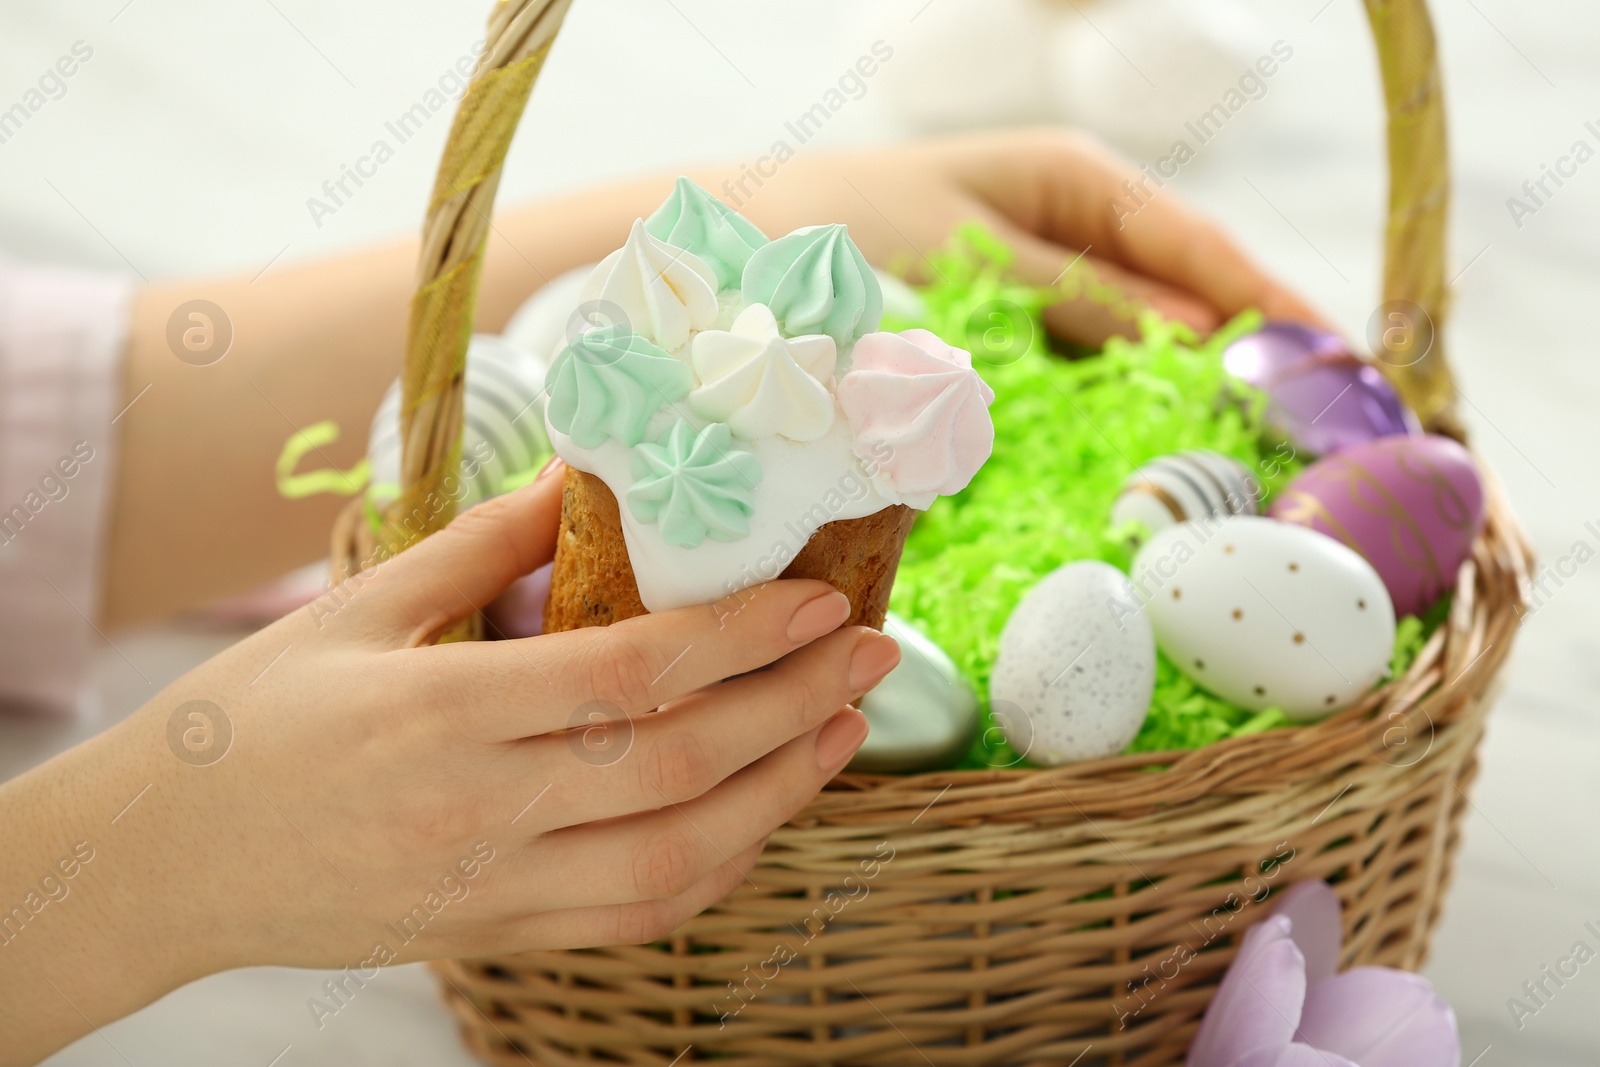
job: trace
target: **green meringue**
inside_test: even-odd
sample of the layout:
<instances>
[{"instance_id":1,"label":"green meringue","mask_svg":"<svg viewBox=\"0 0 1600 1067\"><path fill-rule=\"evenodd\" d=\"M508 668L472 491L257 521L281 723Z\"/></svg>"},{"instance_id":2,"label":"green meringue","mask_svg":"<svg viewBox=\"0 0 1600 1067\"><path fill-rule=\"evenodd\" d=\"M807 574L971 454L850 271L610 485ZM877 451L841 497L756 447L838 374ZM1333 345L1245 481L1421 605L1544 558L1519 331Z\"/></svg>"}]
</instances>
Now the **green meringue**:
<instances>
[{"instance_id":1,"label":"green meringue","mask_svg":"<svg viewBox=\"0 0 1600 1067\"><path fill-rule=\"evenodd\" d=\"M785 335L828 334L842 347L879 328L884 306L879 281L842 224L802 228L757 250L746 265L742 279L743 296L747 304L763 303L771 307Z\"/></svg>"},{"instance_id":2,"label":"green meringue","mask_svg":"<svg viewBox=\"0 0 1600 1067\"><path fill-rule=\"evenodd\" d=\"M655 442L640 443L633 455L634 485L625 493L629 510L640 523L658 523L663 540L682 548L697 548L707 537L725 543L749 536L749 517L753 512L752 491L763 475L757 455L734 445L728 425L714 422L697 432L686 420L679 419Z\"/></svg>"},{"instance_id":3,"label":"green meringue","mask_svg":"<svg viewBox=\"0 0 1600 1067\"><path fill-rule=\"evenodd\" d=\"M692 368L621 324L582 333L562 351L549 369L548 417L554 428L570 436L582 448L595 448L612 437L631 447L641 442L649 419L664 406L684 398L693 386Z\"/></svg>"},{"instance_id":4,"label":"green meringue","mask_svg":"<svg viewBox=\"0 0 1600 1067\"><path fill-rule=\"evenodd\" d=\"M672 195L644 222L647 232L656 239L693 253L713 269L721 289L738 288L746 265L754 252L769 243L768 238L754 225L688 178L679 176Z\"/></svg>"}]
</instances>

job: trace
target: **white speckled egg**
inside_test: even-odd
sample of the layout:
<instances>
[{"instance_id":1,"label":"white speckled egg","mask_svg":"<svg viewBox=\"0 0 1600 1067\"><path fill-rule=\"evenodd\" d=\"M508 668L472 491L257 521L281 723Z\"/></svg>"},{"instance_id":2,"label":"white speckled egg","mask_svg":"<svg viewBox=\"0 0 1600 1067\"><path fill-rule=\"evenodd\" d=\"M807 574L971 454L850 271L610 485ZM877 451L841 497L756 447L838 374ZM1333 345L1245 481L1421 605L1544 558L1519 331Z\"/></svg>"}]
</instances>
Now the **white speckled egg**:
<instances>
[{"instance_id":1,"label":"white speckled egg","mask_svg":"<svg viewBox=\"0 0 1600 1067\"><path fill-rule=\"evenodd\" d=\"M1061 566L1035 585L1009 617L1002 632L990 684L991 704L996 721L1012 747L1036 764L1053 765L1111 755L1122 751L1138 732L1148 711L1154 685L1155 647L1150 624L1128 578L1111 565L1096 561L1080 561Z\"/></svg>"},{"instance_id":2,"label":"white speckled egg","mask_svg":"<svg viewBox=\"0 0 1600 1067\"><path fill-rule=\"evenodd\" d=\"M1139 552L1132 567L1133 584L1146 605L1161 650L1205 689L1250 710L1278 707L1293 719L1309 720L1350 704L1372 688L1384 674L1394 645L1395 627L1390 599L1382 580L1364 558L1333 539L1302 527L1266 518L1247 516L1180 524L1158 532Z\"/></svg>"},{"instance_id":3,"label":"white speckled egg","mask_svg":"<svg viewBox=\"0 0 1600 1067\"><path fill-rule=\"evenodd\" d=\"M1231 457L1207 450L1193 450L1156 459L1139 468L1125 481L1110 513L1114 525L1137 519L1152 532L1180 523L1205 517L1256 513L1262 496L1261 483L1244 464Z\"/></svg>"}]
</instances>

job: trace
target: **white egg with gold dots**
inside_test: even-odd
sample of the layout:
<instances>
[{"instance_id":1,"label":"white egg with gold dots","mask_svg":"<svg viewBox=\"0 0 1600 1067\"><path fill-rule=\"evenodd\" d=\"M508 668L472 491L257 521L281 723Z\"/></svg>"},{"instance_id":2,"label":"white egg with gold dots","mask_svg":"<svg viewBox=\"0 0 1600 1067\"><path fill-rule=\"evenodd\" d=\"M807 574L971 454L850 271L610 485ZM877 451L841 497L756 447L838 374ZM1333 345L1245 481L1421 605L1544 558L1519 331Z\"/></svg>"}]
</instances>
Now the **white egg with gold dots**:
<instances>
[{"instance_id":1,"label":"white egg with gold dots","mask_svg":"<svg viewBox=\"0 0 1600 1067\"><path fill-rule=\"evenodd\" d=\"M1139 550L1132 568L1132 581L1147 610L1160 649L1180 668L1204 688L1249 710L1277 707L1292 719L1316 719L1356 701L1384 677L1392 652L1396 629L1389 595L1378 573L1361 556L1324 534L1266 518L1242 516L1177 525L1158 532Z\"/></svg>"}]
</instances>

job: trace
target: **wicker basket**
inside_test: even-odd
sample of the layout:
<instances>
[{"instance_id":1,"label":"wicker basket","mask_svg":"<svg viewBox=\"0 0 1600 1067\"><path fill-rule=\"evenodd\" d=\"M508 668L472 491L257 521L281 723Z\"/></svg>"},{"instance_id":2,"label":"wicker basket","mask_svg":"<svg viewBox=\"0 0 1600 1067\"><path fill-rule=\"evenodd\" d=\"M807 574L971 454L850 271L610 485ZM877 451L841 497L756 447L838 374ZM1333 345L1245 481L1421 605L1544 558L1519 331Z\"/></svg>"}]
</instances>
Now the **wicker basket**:
<instances>
[{"instance_id":1,"label":"wicker basket","mask_svg":"<svg viewBox=\"0 0 1600 1067\"><path fill-rule=\"evenodd\" d=\"M1517 626L1530 553L1491 477L1486 528L1463 567L1453 612L1403 678L1320 724L1229 740L1195 751L1103 759L1050 770L952 771L904 778L844 774L774 837L746 884L661 944L437 964L467 1044L489 1064L721 1064L1152 1065L1179 1063L1242 931L1269 912L1267 891L1300 879L1334 879L1346 912L1345 963L1419 968L1442 908L1483 725ZM462 373L486 231L503 156L569 0L500 0L491 19L489 60L460 106L428 214L404 377L404 493L375 536L354 505L335 532L335 568L349 573L381 543L402 549L406 516L430 531L450 519L439 490L458 448ZM1391 180L1384 297L1411 302L1438 321L1444 312L1445 133L1432 30L1423 0L1365 0L1385 77ZM1429 427L1453 433L1453 387L1439 347L1415 366L1386 368Z\"/></svg>"}]
</instances>

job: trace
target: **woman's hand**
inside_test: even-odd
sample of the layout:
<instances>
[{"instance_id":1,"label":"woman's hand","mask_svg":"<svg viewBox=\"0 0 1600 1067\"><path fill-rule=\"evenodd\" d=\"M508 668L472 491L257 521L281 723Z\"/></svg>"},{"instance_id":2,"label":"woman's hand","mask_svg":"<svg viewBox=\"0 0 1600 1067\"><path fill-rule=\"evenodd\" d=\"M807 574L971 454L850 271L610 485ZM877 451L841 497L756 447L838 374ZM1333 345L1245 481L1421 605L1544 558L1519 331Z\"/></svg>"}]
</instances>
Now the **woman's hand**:
<instances>
[{"instance_id":1,"label":"woman's hand","mask_svg":"<svg viewBox=\"0 0 1600 1067\"><path fill-rule=\"evenodd\" d=\"M1059 127L978 132L845 152L812 152L803 147L782 163L769 154L735 165L695 168L687 174L774 237L806 225L844 222L870 262L926 279L932 272L931 259L964 223L980 222L1014 250L1020 280L1062 291L1062 300L1045 314L1051 330L1070 341L1096 347L1111 336L1136 332L1136 312L1091 297L1094 284L1111 286L1136 308L1148 307L1206 333L1245 308L1258 308L1271 317L1320 323L1316 311L1254 264L1216 223L1188 207L1174 188L1164 187L1084 134ZM633 219L648 215L669 194L673 175L664 173L513 210L496 226L480 313L481 326L497 330L529 291L555 272L596 260L621 244Z\"/></svg>"},{"instance_id":2,"label":"woman's hand","mask_svg":"<svg viewBox=\"0 0 1600 1067\"><path fill-rule=\"evenodd\" d=\"M559 466L529 487L466 512L444 531L356 578L186 675L115 730L0 789L8 845L0 901L14 902L80 840L96 853L74 876L73 894L35 915L0 951L0 1030L9 1035L0 1062L30 1062L85 1031L202 974L252 963L365 969L392 961L655 940L725 895L745 877L767 836L803 806L849 759L866 735L865 719L846 707L899 661L894 640L863 628L838 629L849 613L846 598L821 582L772 582L718 604L650 615L611 626L513 641L433 645L435 637L553 556L561 485Z\"/></svg>"},{"instance_id":3,"label":"woman's hand","mask_svg":"<svg viewBox=\"0 0 1600 1067\"><path fill-rule=\"evenodd\" d=\"M1054 127L974 133L853 152L801 154L783 165L747 165L733 173L705 172L703 184L774 235L808 224L844 221L869 260L881 266L903 265L925 280L931 272L930 254L942 249L958 226L976 220L1016 251L1016 271L1029 284L1059 286L1069 265L1078 276L1063 291L1079 294L1056 305L1045 316L1052 330L1069 340L1096 347L1113 334L1132 335L1137 323L1083 294L1091 277L1112 286L1135 301L1207 333L1238 312L1254 306L1274 318L1320 322L1310 306L1254 265L1216 223L1188 207L1173 188L1164 188L1084 134Z\"/></svg>"}]
</instances>

